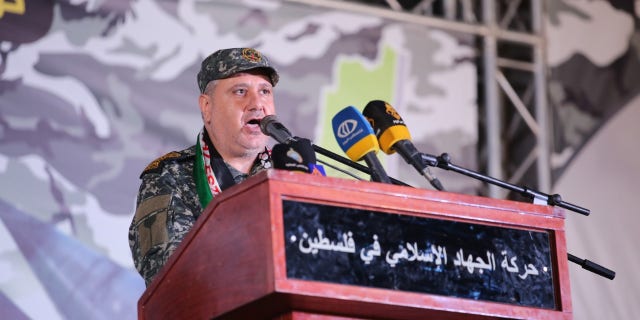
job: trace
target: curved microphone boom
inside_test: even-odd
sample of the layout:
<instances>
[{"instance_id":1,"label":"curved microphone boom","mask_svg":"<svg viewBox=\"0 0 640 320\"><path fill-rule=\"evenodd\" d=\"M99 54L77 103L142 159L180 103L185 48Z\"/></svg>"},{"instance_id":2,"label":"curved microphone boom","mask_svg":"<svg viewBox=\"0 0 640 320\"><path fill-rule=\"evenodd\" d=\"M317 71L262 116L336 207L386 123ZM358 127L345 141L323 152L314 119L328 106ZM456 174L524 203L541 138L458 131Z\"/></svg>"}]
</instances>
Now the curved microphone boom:
<instances>
[{"instance_id":1,"label":"curved microphone boom","mask_svg":"<svg viewBox=\"0 0 640 320\"><path fill-rule=\"evenodd\" d=\"M403 158L406 162L410 164L428 180L435 189L443 191L444 188L439 180L431 174L427 163L424 161L423 156L415 147L411 141L410 134L403 120L394 108L386 102L379 100L372 100L364 108L363 113L374 129L379 142L380 148L387 154L391 154L397 151Z\"/></svg>"},{"instance_id":2,"label":"curved microphone boom","mask_svg":"<svg viewBox=\"0 0 640 320\"><path fill-rule=\"evenodd\" d=\"M332 125L335 137L339 145L351 160L356 161L364 160L371 170L371 179L376 182L391 183L391 182L384 169L378 159L376 154L379 149L378 142L370 125L364 117L357 109L352 106L348 106L336 114L332 119Z\"/></svg>"}]
</instances>

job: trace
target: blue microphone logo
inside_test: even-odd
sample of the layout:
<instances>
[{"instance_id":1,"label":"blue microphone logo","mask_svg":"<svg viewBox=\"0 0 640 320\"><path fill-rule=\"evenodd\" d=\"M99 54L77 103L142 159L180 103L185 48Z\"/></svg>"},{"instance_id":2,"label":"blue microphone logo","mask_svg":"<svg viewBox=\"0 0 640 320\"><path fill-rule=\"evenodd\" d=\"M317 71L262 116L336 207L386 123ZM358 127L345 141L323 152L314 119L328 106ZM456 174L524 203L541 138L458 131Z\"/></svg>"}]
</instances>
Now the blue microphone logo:
<instances>
[{"instance_id":1,"label":"blue microphone logo","mask_svg":"<svg viewBox=\"0 0 640 320\"><path fill-rule=\"evenodd\" d=\"M343 139L347 137L351 134L356 131L357 127L358 124L356 120L350 119L348 119L344 121L337 127L336 134L338 137Z\"/></svg>"},{"instance_id":2,"label":"blue microphone logo","mask_svg":"<svg viewBox=\"0 0 640 320\"><path fill-rule=\"evenodd\" d=\"M336 114L332 119L332 123L334 134L339 145L345 152L351 148L355 144L364 139L369 135L374 135L373 130L368 122L360 112L354 106L348 106Z\"/></svg>"}]
</instances>

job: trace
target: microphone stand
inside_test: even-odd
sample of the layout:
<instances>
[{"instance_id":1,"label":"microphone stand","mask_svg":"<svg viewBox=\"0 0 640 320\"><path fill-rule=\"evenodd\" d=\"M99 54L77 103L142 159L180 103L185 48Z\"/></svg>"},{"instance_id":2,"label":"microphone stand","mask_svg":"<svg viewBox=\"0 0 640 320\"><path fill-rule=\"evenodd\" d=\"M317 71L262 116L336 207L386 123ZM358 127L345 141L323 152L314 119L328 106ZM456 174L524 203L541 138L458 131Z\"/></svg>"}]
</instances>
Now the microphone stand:
<instances>
[{"instance_id":1,"label":"microphone stand","mask_svg":"<svg viewBox=\"0 0 640 320\"><path fill-rule=\"evenodd\" d=\"M550 205L554 205L586 215L590 215L590 210L562 201L560 194L548 195L538 191L525 187L516 186L492 177L481 174L472 170L457 166L451 163L450 156L444 152L441 156L437 157L428 154L420 153L422 158L428 165L463 174L481 181L493 184L529 197L535 201L536 199L544 201ZM582 259L568 253L568 260L579 265L584 269L597 274L611 280L615 279L615 271L606 268L586 259ZM371 175L373 172L367 167L338 155L328 150L314 144L312 144L314 151L331 159L367 174ZM411 186L390 176L389 178L393 184L412 187Z\"/></svg>"},{"instance_id":2,"label":"microphone stand","mask_svg":"<svg viewBox=\"0 0 640 320\"><path fill-rule=\"evenodd\" d=\"M338 162L344 164L369 175L373 175L373 171L369 167L362 165L358 163L342 157L328 150L314 144L312 144L313 149L318 153ZM391 182L396 185L411 186L407 184L392 177L388 177Z\"/></svg>"},{"instance_id":3,"label":"microphone stand","mask_svg":"<svg viewBox=\"0 0 640 320\"><path fill-rule=\"evenodd\" d=\"M559 194L549 195L539 191L526 187L520 187L492 177L484 175L468 169L457 166L451 163L451 159L449 155L445 153L438 157L422 153L421 154L422 158L428 165L460 173L484 182L490 183L520 194L531 199L536 203L541 201L549 205L561 207L587 216L590 214L590 210L564 201Z\"/></svg>"},{"instance_id":4,"label":"microphone stand","mask_svg":"<svg viewBox=\"0 0 640 320\"><path fill-rule=\"evenodd\" d=\"M579 265L584 269L590 271L608 279L613 280L615 276L615 272L586 259L582 259L575 256L569 253L568 254L568 259L573 262Z\"/></svg>"},{"instance_id":5,"label":"microphone stand","mask_svg":"<svg viewBox=\"0 0 640 320\"><path fill-rule=\"evenodd\" d=\"M533 200L534 203L539 203L535 201L542 201L548 205L560 207L588 216L591 210L563 201L559 194L549 195L539 191L526 187L520 187L492 177L455 165L451 163L451 158L446 152L438 157L423 153L420 153L422 158L428 165L439 168L456 172L476 179L485 182L490 183L520 194ZM568 257L569 261L579 264L584 269L597 274L608 279L613 280L615 276L615 271L606 268L588 260L579 258L573 255L568 253Z\"/></svg>"}]
</instances>

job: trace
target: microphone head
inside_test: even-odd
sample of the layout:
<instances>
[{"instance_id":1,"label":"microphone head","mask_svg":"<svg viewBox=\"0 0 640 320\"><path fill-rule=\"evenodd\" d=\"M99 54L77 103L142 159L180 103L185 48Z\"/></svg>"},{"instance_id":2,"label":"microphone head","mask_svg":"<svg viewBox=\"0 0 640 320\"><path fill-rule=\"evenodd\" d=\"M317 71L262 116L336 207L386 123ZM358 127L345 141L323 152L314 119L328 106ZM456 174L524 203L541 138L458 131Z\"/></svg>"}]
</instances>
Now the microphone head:
<instances>
[{"instance_id":1,"label":"microphone head","mask_svg":"<svg viewBox=\"0 0 640 320\"><path fill-rule=\"evenodd\" d=\"M273 146L271 155L275 170L276 169L299 172L311 173L312 168L315 168L316 158L314 150L309 139L299 138L298 139L289 143L280 143Z\"/></svg>"},{"instance_id":2,"label":"microphone head","mask_svg":"<svg viewBox=\"0 0 640 320\"><path fill-rule=\"evenodd\" d=\"M332 127L338 144L351 160L356 161L361 160L364 156L370 152L376 153L379 149L378 142L371 126L361 113L354 106L348 106L336 114L332 119Z\"/></svg>"},{"instance_id":3,"label":"microphone head","mask_svg":"<svg viewBox=\"0 0 640 320\"><path fill-rule=\"evenodd\" d=\"M293 139L292 135L286 127L277 119L276 115L267 115L261 120L259 125L262 133L265 135L270 136L280 143L287 143Z\"/></svg>"},{"instance_id":4,"label":"microphone head","mask_svg":"<svg viewBox=\"0 0 640 320\"><path fill-rule=\"evenodd\" d=\"M267 128L268 125L275 121L277 121L277 117L274 115L267 115L260 120L259 126L263 134L268 135L269 135Z\"/></svg>"},{"instance_id":5,"label":"microphone head","mask_svg":"<svg viewBox=\"0 0 640 320\"><path fill-rule=\"evenodd\" d=\"M411 140L410 133L403 120L394 108L389 104L380 100L372 100L365 107L362 114L367 118L373 128L378 139L380 148L387 154L393 154L395 151L392 147L398 142L402 140Z\"/></svg>"}]
</instances>

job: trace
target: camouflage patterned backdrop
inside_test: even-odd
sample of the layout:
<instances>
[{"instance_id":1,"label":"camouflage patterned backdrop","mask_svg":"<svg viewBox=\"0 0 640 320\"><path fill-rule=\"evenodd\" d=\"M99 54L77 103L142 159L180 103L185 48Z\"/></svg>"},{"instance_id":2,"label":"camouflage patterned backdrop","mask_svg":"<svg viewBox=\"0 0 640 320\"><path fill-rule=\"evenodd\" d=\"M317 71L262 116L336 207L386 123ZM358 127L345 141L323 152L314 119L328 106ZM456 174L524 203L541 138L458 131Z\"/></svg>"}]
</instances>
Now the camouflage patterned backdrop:
<instances>
[{"instance_id":1,"label":"camouflage patterned backdrop","mask_svg":"<svg viewBox=\"0 0 640 320\"><path fill-rule=\"evenodd\" d=\"M0 314L9 319L136 319L136 303L145 286L133 268L127 241L127 229L133 214L139 174L146 164L161 154L191 145L202 124L197 106L196 74L201 59L219 47L253 46L265 53L278 68L282 79L276 88L277 116L296 135L312 139L315 143L341 154L330 129L331 116L350 104L361 110L370 99L388 100L403 116L419 149L432 154L451 153L457 165L475 170L478 133L475 38L374 17L277 1L219 1L169 0L61 1L0 1ZM560 178L598 129L638 93L637 68L637 26L635 12L614 7L607 2L567 1L553 5L548 27L562 40L550 39L549 55L553 76L551 93L556 115L556 179ZM432 188L397 156L380 156L389 174L419 188ZM611 41L604 49L578 41L566 43L579 26L594 26L611 31L601 38ZM478 183L448 172L434 171L449 191L474 194ZM598 24L598 14L617 23ZM593 259L589 251L577 252ZM579 203L576 196L566 200Z\"/></svg>"},{"instance_id":2,"label":"camouflage patterned backdrop","mask_svg":"<svg viewBox=\"0 0 640 320\"><path fill-rule=\"evenodd\" d=\"M193 144L202 123L197 105L196 75L201 59L218 48L244 46L260 48L279 69L281 81L276 88L277 115L295 135L311 138L317 144L339 152L329 123L333 115L350 104L362 109L369 100L382 99L391 102L406 119L418 146L431 149L444 148L458 156L463 165L474 168L477 136L476 91L473 38L372 17L273 1L108 1L64 1L56 2L27 0L24 14L5 9L1 20L2 77L0 83L0 236L0 287L2 294L0 311L15 318L61 319L134 319L136 303L145 286L133 268L127 241L127 229L132 216L140 171L158 155ZM389 173L417 186L429 187L418 176L390 157L382 159L389 168ZM447 187L472 190L473 183L452 182Z\"/></svg>"}]
</instances>

